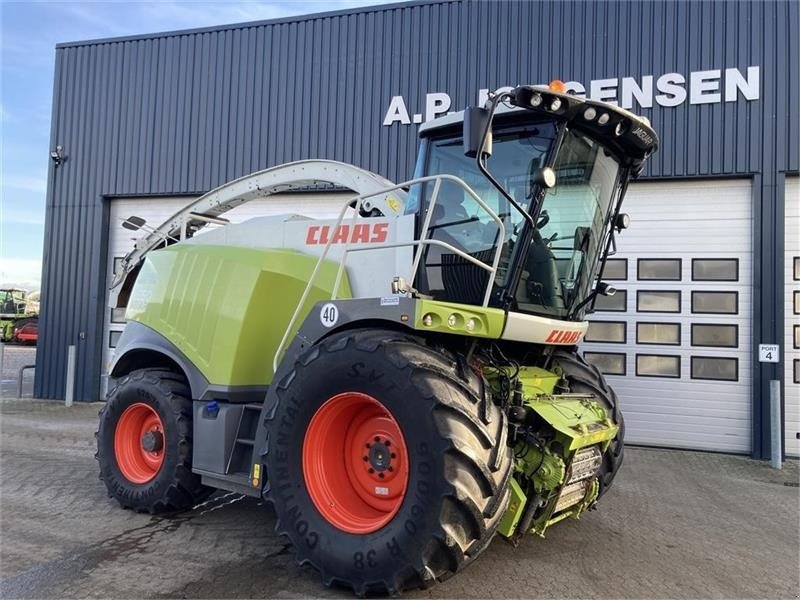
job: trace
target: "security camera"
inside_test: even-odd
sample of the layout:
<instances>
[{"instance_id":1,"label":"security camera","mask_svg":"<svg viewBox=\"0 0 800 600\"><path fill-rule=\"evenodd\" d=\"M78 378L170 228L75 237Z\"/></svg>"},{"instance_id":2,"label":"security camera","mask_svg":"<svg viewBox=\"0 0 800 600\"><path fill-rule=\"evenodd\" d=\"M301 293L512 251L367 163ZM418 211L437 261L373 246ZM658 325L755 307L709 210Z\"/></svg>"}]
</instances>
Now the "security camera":
<instances>
[{"instance_id":1,"label":"security camera","mask_svg":"<svg viewBox=\"0 0 800 600\"><path fill-rule=\"evenodd\" d=\"M57 145L55 150L50 152L50 156L56 166L60 166L65 160L65 158L63 155L63 148L61 145Z\"/></svg>"}]
</instances>

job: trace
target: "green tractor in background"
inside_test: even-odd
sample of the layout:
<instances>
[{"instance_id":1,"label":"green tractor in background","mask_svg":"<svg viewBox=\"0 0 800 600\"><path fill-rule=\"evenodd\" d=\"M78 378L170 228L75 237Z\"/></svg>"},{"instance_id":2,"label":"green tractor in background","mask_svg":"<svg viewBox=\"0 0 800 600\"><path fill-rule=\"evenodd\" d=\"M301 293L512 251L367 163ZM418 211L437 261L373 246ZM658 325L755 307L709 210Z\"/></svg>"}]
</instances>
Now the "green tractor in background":
<instances>
[{"instance_id":1,"label":"green tractor in background","mask_svg":"<svg viewBox=\"0 0 800 600\"><path fill-rule=\"evenodd\" d=\"M2 288L0 292L0 342L9 343L7 342L35 343L37 335L37 327L39 307L38 292L29 293L24 290L13 288ZM22 332L18 336L18 331Z\"/></svg>"},{"instance_id":2,"label":"green tractor in background","mask_svg":"<svg viewBox=\"0 0 800 600\"><path fill-rule=\"evenodd\" d=\"M299 561L317 568L325 584L350 586L357 594L398 592L448 578L479 556L497 533L515 543L528 532L542 536L555 522L584 515L607 492L622 462L624 423L615 395L598 370L583 359L576 346L589 326L584 317L598 295L615 291L601 280L606 257L615 251L615 236L629 224L620 207L629 181L640 173L659 140L647 121L617 107L568 95L558 81L550 86L523 86L491 94L485 107L475 107L423 124L415 179L398 185L355 167L329 161L303 161L268 169L221 186L154 228L133 216L123 226L147 232L124 261L112 287L111 306L126 308L127 323L111 365L112 384L100 417L97 458L108 493L127 508L154 513L192 508L218 488L266 499L275 507L278 532L290 539ZM296 215L261 217L234 224L221 215L246 201L323 182L357 192L335 220L315 220Z\"/></svg>"}]
</instances>

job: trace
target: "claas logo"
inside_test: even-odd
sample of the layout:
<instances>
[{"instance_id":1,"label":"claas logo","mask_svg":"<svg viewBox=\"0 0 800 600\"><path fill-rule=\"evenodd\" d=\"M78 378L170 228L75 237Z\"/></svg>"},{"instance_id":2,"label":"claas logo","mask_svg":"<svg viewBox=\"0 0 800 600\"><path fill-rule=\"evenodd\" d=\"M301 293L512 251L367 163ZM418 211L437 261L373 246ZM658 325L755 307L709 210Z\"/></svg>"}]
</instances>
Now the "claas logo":
<instances>
[{"instance_id":1,"label":"claas logo","mask_svg":"<svg viewBox=\"0 0 800 600\"><path fill-rule=\"evenodd\" d=\"M334 244L353 243L381 243L386 241L388 237L389 223L382 223L349 225L345 224L338 226L334 231L331 240L331 233L332 227L328 225L314 225L309 227L307 231L306 244L311 245L327 244L329 241Z\"/></svg>"},{"instance_id":2,"label":"claas logo","mask_svg":"<svg viewBox=\"0 0 800 600\"><path fill-rule=\"evenodd\" d=\"M578 342L582 335L582 332L578 331L552 330L546 339L544 343L563 344L573 344Z\"/></svg>"}]
</instances>

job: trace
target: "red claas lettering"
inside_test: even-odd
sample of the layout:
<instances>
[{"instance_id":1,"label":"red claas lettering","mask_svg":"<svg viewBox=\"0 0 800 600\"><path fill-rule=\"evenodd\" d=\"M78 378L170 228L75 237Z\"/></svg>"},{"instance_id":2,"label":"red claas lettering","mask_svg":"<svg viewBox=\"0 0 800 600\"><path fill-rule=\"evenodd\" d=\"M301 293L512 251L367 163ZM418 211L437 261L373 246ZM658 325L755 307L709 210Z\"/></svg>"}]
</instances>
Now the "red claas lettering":
<instances>
[{"instance_id":1,"label":"red claas lettering","mask_svg":"<svg viewBox=\"0 0 800 600\"><path fill-rule=\"evenodd\" d=\"M344 224L336 228L331 241L332 244L343 244L348 242L353 244L368 243L381 243L387 241L389 232L389 223L383 222L371 224L362 223L352 226ZM322 245L327 244L331 233L331 227L327 225L311 225L307 230L305 244L310 245Z\"/></svg>"}]
</instances>

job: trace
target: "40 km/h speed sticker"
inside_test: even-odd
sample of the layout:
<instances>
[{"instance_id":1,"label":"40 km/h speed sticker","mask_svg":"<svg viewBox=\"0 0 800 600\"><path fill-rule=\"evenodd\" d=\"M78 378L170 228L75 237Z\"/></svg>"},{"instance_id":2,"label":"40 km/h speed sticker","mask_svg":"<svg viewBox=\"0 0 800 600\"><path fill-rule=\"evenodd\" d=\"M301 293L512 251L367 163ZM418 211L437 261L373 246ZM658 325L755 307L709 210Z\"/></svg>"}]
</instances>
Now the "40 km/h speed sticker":
<instances>
[{"instance_id":1,"label":"40 km/h speed sticker","mask_svg":"<svg viewBox=\"0 0 800 600\"><path fill-rule=\"evenodd\" d=\"M332 303L327 303L322 308L320 314L320 320L323 326L327 328L333 327L337 323L339 315L338 309L336 305Z\"/></svg>"}]
</instances>

